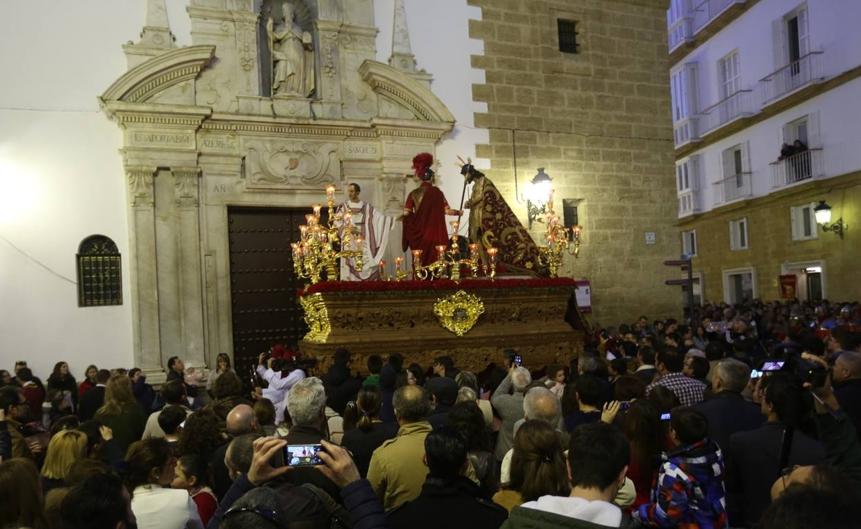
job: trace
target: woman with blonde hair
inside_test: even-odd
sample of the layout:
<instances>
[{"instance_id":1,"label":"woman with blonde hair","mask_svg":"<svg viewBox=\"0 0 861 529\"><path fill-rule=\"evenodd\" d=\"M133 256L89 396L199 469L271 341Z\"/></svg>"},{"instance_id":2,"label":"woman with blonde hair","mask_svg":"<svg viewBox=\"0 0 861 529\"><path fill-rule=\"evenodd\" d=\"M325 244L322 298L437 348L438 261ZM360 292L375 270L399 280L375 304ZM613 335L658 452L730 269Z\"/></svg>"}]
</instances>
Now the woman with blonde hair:
<instances>
[{"instance_id":1,"label":"woman with blonde hair","mask_svg":"<svg viewBox=\"0 0 861 529\"><path fill-rule=\"evenodd\" d=\"M141 439L145 426L147 417L134 396L130 379L124 374L116 374L111 376L106 385L104 404L97 411L94 418L103 425L112 429L114 442L119 449L124 453L132 442Z\"/></svg>"},{"instance_id":2,"label":"woman with blonde hair","mask_svg":"<svg viewBox=\"0 0 861 529\"><path fill-rule=\"evenodd\" d=\"M41 472L43 492L47 494L51 489L64 486L72 465L78 460L86 457L88 442L86 434L77 430L62 430L52 437L49 443Z\"/></svg>"}]
</instances>

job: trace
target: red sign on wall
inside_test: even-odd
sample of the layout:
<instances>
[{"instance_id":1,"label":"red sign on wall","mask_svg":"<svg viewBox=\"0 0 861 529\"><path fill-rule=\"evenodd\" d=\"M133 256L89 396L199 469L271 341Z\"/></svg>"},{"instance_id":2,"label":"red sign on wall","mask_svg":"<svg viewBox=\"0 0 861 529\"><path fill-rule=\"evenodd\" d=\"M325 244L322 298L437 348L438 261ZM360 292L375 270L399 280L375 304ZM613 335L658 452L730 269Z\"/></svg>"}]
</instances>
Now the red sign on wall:
<instances>
[{"instance_id":1,"label":"red sign on wall","mask_svg":"<svg viewBox=\"0 0 861 529\"><path fill-rule=\"evenodd\" d=\"M781 299L795 299L797 296L797 287L798 279L796 275L793 274L779 275L780 295Z\"/></svg>"}]
</instances>

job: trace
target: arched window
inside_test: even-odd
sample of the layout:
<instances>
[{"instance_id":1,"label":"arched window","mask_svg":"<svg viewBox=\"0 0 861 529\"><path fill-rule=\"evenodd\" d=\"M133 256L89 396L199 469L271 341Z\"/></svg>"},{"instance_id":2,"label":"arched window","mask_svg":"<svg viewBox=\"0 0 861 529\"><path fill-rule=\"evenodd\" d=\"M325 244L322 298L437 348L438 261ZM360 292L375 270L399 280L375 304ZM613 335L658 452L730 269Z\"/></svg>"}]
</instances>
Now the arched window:
<instances>
[{"instance_id":1,"label":"arched window","mask_svg":"<svg viewBox=\"0 0 861 529\"><path fill-rule=\"evenodd\" d=\"M80 243L77 258L78 291L79 307L115 305L122 305L122 297L121 256L116 245L110 238L100 235L93 235L86 238Z\"/></svg>"}]
</instances>

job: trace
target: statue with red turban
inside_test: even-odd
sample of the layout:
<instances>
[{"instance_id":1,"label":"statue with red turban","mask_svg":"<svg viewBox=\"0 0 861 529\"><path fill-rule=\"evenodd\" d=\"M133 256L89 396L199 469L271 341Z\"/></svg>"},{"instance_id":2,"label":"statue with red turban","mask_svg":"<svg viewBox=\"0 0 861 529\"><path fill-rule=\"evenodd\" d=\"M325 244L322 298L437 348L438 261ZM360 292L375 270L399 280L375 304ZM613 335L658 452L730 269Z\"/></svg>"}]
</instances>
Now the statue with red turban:
<instances>
[{"instance_id":1,"label":"statue with red turban","mask_svg":"<svg viewBox=\"0 0 861 529\"><path fill-rule=\"evenodd\" d=\"M428 265L436 260L436 245L448 245L448 231L445 219L446 215L457 216L460 212L450 208L445 196L440 189L433 185L434 173L431 167L433 163L433 156L429 153L421 153L413 158L413 166L414 174L419 183L419 187L410 192L404 206L403 229L403 250L422 250L422 265Z\"/></svg>"}]
</instances>

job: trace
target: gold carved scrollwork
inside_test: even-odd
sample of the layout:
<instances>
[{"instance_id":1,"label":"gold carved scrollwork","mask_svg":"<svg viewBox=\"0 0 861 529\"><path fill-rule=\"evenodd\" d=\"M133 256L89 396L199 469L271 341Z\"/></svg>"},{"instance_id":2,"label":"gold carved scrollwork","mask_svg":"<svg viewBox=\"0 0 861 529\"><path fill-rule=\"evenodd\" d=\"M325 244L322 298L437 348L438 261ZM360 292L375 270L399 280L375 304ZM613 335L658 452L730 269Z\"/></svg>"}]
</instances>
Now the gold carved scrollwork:
<instances>
[{"instance_id":1,"label":"gold carved scrollwork","mask_svg":"<svg viewBox=\"0 0 861 529\"><path fill-rule=\"evenodd\" d=\"M331 325L325 303L321 294L317 293L311 295L298 297L305 314L304 319L309 329L304 338L308 342L321 344L326 342L331 331Z\"/></svg>"},{"instance_id":2,"label":"gold carved scrollwork","mask_svg":"<svg viewBox=\"0 0 861 529\"><path fill-rule=\"evenodd\" d=\"M485 310L482 300L474 295L461 290L444 298L438 299L434 306L434 312L443 327L458 336L462 336L471 330Z\"/></svg>"}]
</instances>

